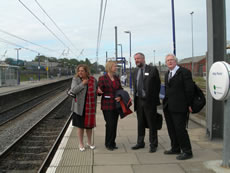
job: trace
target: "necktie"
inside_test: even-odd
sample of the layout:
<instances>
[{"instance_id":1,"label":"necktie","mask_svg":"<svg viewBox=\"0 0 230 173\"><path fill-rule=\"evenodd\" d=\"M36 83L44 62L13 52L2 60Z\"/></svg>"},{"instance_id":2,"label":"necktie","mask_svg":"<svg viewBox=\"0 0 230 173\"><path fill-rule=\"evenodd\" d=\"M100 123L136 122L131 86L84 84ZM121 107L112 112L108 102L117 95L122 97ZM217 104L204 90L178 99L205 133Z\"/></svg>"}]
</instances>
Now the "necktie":
<instances>
[{"instance_id":1,"label":"necktie","mask_svg":"<svg viewBox=\"0 0 230 173\"><path fill-rule=\"evenodd\" d=\"M141 69L138 82L138 96L141 97L142 97L143 83L143 69Z\"/></svg>"},{"instance_id":2,"label":"necktie","mask_svg":"<svg viewBox=\"0 0 230 173\"><path fill-rule=\"evenodd\" d=\"M168 80L169 82L172 77L172 72L169 73L169 74Z\"/></svg>"}]
</instances>

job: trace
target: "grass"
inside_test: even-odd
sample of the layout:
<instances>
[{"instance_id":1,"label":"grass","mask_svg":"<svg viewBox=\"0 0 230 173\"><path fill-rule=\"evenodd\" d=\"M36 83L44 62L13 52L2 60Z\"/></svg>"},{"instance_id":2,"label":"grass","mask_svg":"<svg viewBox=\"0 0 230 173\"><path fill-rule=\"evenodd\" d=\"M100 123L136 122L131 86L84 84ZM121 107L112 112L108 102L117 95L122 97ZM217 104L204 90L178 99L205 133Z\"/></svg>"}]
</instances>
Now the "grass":
<instances>
[{"instance_id":1,"label":"grass","mask_svg":"<svg viewBox=\"0 0 230 173\"><path fill-rule=\"evenodd\" d=\"M22 74L24 75L20 75L20 80L21 82L25 81L29 81L38 80L38 75L34 74ZM42 75L41 73L40 78L40 79L47 78L47 76L46 75Z\"/></svg>"}]
</instances>

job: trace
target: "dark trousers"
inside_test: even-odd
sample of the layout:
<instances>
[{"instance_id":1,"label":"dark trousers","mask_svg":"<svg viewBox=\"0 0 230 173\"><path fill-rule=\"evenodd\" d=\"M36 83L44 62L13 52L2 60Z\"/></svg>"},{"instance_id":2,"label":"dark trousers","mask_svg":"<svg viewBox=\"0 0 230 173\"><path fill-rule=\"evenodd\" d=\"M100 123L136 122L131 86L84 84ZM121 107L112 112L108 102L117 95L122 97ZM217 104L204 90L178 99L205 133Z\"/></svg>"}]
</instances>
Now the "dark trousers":
<instances>
[{"instance_id":1,"label":"dark trousers","mask_svg":"<svg viewBox=\"0 0 230 173\"><path fill-rule=\"evenodd\" d=\"M119 115L117 111L115 110L103 110L104 119L106 123L105 125L106 129L105 140L105 146L108 147L115 147L116 145L115 139L116 139L117 132L118 116Z\"/></svg>"},{"instance_id":2,"label":"dark trousers","mask_svg":"<svg viewBox=\"0 0 230 173\"><path fill-rule=\"evenodd\" d=\"M148 126L149 130L149 137L150 147L158 147L158 138L156 126L156 106L152 105L146 104L145 100L138 98L137 99L137 111L136 109L138 124L138 136L137 143L141 145L144 145L145 130Z\"/></svg>"},{"instance_id":3,"label":"dark trousers","mask_svg":"<svg viewBox=\"0 0 230 173\"><path fill-rule=\"evenodd\" d=\"M167 126L168 132L171 142L171 149L175 151L180 151L181 149L183 153L184 152L190 154L192 153L192 150L190 141L188 133L186 128L187 122L187 112L181 113L171 112L166 109L164 109L164 113Z\"/></svg>"}]
</instances>

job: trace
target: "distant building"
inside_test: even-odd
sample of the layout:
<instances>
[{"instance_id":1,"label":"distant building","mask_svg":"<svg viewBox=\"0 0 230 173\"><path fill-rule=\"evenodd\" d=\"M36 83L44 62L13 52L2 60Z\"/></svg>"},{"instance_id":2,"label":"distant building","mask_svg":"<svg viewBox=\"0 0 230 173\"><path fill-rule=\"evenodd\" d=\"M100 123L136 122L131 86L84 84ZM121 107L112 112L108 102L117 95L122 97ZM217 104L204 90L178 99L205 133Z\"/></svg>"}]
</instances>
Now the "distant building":
<instances>
[{"instance_id":1,"label":"distant building","mask_svg":"<svg viewBox=\"0 0 230 173\"><path fill-rule=\"evenodd\" d=\"M203 76L206 72L206 57L204 54L203 56L199 56L193 57L193 60L192 57L187 58L183 59L178 62L179 65L188 69L191 71L192 71L192 59L193 61L193 73L194 75Z\"/></svg>"}]
</instances>

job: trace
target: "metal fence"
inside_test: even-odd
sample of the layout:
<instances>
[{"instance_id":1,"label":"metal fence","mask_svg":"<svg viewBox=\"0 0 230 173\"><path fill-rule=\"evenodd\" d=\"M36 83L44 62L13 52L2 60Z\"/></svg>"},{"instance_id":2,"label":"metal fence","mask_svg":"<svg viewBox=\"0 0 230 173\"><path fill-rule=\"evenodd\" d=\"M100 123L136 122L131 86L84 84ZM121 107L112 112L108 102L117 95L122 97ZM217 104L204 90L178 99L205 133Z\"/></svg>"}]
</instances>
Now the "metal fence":
<instances>
[{"instance_id":1,"label":"metal fence","mask_svg":"<svg viewBox=\"0 0 230 173\"><path fill-rule=\"evenodd\" d=\"M17 85L18 77L18 67L16 66L12 66L5 64L0 64L0 87L7 86Z\"/></svg>"}]
</instances>

